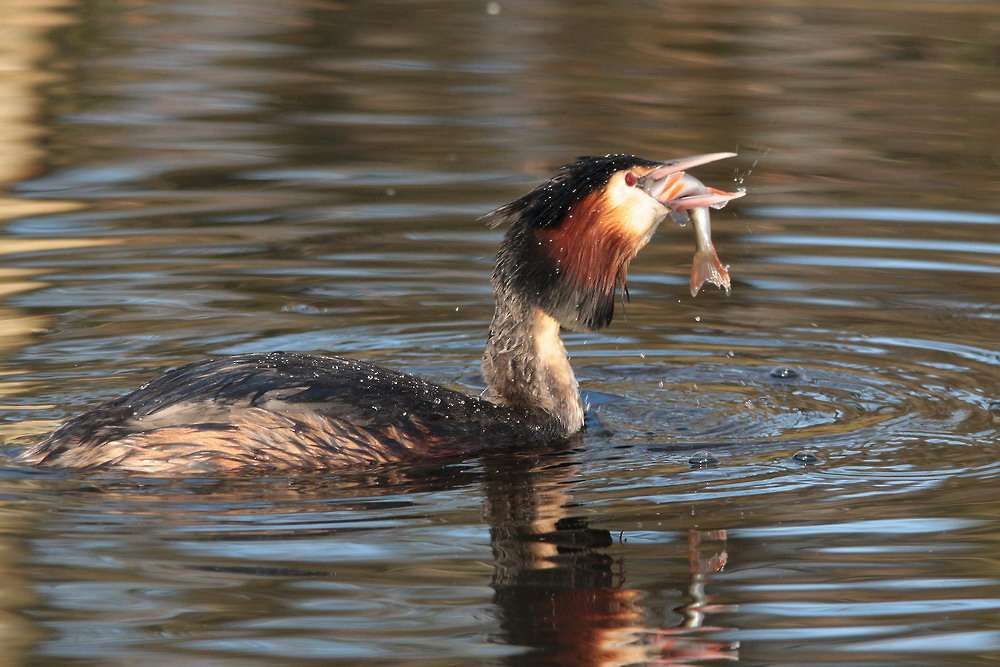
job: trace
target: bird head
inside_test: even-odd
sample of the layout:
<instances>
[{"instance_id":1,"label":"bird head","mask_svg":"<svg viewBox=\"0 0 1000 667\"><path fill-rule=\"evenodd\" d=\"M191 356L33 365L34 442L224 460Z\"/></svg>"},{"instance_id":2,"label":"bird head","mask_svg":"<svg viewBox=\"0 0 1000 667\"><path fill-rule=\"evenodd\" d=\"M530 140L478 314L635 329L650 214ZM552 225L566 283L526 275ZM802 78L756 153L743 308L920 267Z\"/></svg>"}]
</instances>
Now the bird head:
<instances>
[{"instance_id":1,"label":"bird head","mask_svg":"<svg viewBox=\"0 0 1000 667\"><path fill-rule=\"evenodd\" d=\"M703 206L717 206L742 195L704 187L683 170L735 155L733 153L715 153L659 162L622 154L581 158L560 168L556 175L524 196L488 214L492 224L511 223L499 251L492 281L498 294L540 308L568 329L593 331L607 326L613 319L616 290L624 290L628 266L640 249L648 243L660 222L669 214Z\"/></svg>"}]
</instances>

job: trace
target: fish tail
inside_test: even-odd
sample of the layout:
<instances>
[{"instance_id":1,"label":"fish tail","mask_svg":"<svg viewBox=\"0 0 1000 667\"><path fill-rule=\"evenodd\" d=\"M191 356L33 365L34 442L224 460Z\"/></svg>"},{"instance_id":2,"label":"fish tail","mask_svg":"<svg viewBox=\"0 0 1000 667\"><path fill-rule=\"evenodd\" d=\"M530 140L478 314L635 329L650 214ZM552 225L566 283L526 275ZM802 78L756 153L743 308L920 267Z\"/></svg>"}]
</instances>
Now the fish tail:
<instances>
[{"instance_id":1,"label":"fish tail","mask_svg":"<svg viewBox=\"0 0 1000 667\"><path fill-rule=\"evenodd\" d=\"M691 272L690 285L691 295L695 297L705 282L709 282L718 287L723 288L727 296L731 293L730 279L727 269L721 262L714 248L695 251Z\"/></svg>"}]
</instances>

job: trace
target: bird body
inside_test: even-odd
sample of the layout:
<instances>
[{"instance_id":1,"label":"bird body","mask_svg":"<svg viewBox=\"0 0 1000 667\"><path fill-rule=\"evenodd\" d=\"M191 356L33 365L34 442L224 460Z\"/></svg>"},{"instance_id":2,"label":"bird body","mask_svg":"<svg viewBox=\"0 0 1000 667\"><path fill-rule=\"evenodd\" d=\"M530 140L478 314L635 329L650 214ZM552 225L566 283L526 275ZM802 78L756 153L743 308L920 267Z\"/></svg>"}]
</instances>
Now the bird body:
<instances>
[{"instance_id":1,"label":"bird body","mask_svg":"<svg viewBox=\"0 0 1000 667\"><path fill-rule=\"evenodd\" d=\"M376 365L339 357L276 352L232 356L195 362L172 370L128 394L66 421L38 447L21 455L26 463L81 469L121 469L154 475L218 474L337 468L359 464L388 463L452 455L506 441L537 442L557 438L561 431L540 417L525 420L525 413Z\"/></svg>"}]
</instances>

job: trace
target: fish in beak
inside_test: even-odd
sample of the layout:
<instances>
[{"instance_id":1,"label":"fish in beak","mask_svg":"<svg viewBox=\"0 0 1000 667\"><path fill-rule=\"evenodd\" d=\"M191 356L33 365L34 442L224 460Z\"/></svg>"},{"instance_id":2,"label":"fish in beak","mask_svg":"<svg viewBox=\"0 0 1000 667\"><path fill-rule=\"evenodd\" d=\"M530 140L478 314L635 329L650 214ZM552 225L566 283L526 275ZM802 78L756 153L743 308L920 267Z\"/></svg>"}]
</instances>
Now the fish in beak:
<instances>
[{"instance_id":1,"label":"fish in beak","mask_svg":"<svg viewBox=\"0 0 1000 667\"><path fill-rule=\"evenodd\" d=\"M712 243L709 208L721 208L731 200L746 195L743 190L732 193L705 186L697 179L685 173L687 169L725 158L734 157L735 153L722 152L688 157L664 162L662 167L658 167L641 178L638 184L650 195L670 210L671 217L681 224L686 224L689 216L693 221L696 234L696 250L691 270L690 287L692 296L696 296L704 282L709 282L725 290L729 296L731 286L727 268L722 264Z\"/></svg>"}]
</instances>

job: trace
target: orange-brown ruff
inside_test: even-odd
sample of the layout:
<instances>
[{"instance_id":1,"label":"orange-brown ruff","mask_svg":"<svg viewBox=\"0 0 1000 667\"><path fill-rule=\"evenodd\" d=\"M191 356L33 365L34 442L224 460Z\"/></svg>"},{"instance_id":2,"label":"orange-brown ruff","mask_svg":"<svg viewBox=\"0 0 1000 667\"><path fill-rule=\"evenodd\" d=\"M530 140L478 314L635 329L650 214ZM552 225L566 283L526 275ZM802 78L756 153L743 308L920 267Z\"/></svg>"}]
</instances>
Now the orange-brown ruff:
<instances>
[{"instance_id":1,"label":"orange-brown ruff","mask_svg":"<svg viewBox=\"0 0 1000 667\"><path fill-rule=\"evenodd\" d=\"M594 331L612 322L616 291L624 287L628 265L669 212L728 200L739 195L677 196L684 169L732 154L714 154L658 163L626 155L581 158L525 196L491 213L493 221L511 223L499 251L492 281L497 301L482 366L488 392L482 397L471 396L375 365L338 357L289 353L249 354L196 362L173 370L133 391L64 422L57 430L21 454L19 460L28 464L88 470L122 470L153 475L225 474L303 471L459 455L504 445L532 445L570 436L583 429L583 404L560 337L560 327Z\"/></svg>"}]
</instances>

